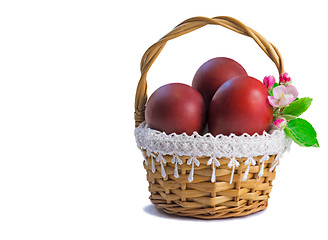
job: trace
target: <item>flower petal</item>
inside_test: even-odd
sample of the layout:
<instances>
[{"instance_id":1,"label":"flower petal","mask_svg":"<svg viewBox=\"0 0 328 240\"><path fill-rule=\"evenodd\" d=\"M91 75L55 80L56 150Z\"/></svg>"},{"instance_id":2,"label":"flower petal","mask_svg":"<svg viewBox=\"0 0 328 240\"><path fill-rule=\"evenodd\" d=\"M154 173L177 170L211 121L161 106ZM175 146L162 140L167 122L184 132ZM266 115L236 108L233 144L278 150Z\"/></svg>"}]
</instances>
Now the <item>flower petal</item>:
<instances>
[{"instance_id":1,"label":"flower petal","mask_svg":"<svg viewBox=\"0 0 328 240\"><path fill-rule=\"evenodd\" d=\"M287 94L290 94L294 96L294 99L296 99L299 93L298 92L298 91L295 86L291 85L290 85L286 87Z\"/></svg>"},{"instance_id":2,"label":"flower petal","mask_svg":"<svg viewBox=\"0 0 328 240\"><path fill-rule=\"evenodd\" d=\"M283 128L286 127L287 123L286 119L282 117L280 117L272 123L274 124L274 125L279 128Z\"/></svg>"},{"instance_id":3,"label":"flower petal","mask_svg":"<svg viewBox=\"0 0 328 240\"><path fill-rule=\"evenodd\" d=\"M271 89L273 86L275 82L275 80L274 76L265 76L263 80L263 84L268 88Z\"/></svg>"},{"instance_id":4,"label":"flower petal","mask_svg":"<svg viewBox=\"0 0 328 240\"><path fill-rule=\"evenodd\" d=\"M279 99L285 94L287 93L287 90L285 86L283 85L282 85L275 87L273 90L273 97L278 100Z\"/></svg>"},{"instance_id":5,"label":"flower petal","mask_svg":"<svg viewBox=\"0 0 328 240\"><path fill-rule=\"evenodd\" d=\"M285 83L290 83L291 81L291 79L289 75L287 74L289 73L284 72L286 73L281 74L279 77L280 82Z\"/></svg>"},{"instance_id":6,"label":"flower petal","mask_svg":"<svg viewBox=\"0 0 328 240\"><path fill-rule=\"evenodd\" d=\"M268 100L270 104L271 105L275 107L279 107L279 105L277 99L276 99L272 96L268 96Z\"/></svg>"},{"instance_id":7,"label":"flower petal","mask_svg":"<svg viewBox=\"0 0 328 240\"><path fill-rule=\"evenodd\" d=\"M287 94L285 95L280 99L279 104L280 106L284 106L288 105L295 100L294 96L291 94Z\"/></svg>"}]
</instances>

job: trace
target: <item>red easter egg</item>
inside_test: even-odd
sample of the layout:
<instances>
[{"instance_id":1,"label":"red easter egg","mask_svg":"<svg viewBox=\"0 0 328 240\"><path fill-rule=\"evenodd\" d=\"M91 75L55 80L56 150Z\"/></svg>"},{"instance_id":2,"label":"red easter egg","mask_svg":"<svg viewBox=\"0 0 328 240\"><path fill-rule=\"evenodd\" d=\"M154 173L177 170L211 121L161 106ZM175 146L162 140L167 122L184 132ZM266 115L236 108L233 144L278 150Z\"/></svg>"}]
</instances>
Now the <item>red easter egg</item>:
<instances>
[{"instance_id":1,"label":"red easter egg","mask_svg":"<svg viewBox=\"0 0 328 240\"><path fill-rule=\"evenodd\" d=\"M219 87L227 81L237 76L242 75L247 75L245 69L237 62L229 58L223 57L218 57L209 60L202 65L197 71L193 79L192 86L194 88L200 92L204 98L207 107L211 103L212 98Z\"/></svg>"},{"instance_id":2,"label":"red easter egg","mask_svg":"<svg viewBox=\"0 0 328 240\"><path fill-rule=\"evenodd\" d=\"M205 104L202 95L192 87L185 84L177 83L171 83L158 88L150 97L146 105L145 116L146 123L150 128L162 131L168 134L173 133L180 134L184 132L190 135L195 131L199 133L203 130L205 123Z\"/></svg>"},{"instance_id":3,"label":"red easter egg","mask_svg":"<svg viewBox=\"0 0 328 240\"><path fill-rule=\"evenodd\" d=\"M269 103L267 98L269 94L267 88L258 80L249 76L238 76L224 83L216 92L210 104L208 115L208 124L210 133L215 136L219 134L228 135L231 133L238 135L245 133L252 135L255 133L263 134L263 131L269 131L273 116L273 108Z\"/></svg>"}]
</instances>

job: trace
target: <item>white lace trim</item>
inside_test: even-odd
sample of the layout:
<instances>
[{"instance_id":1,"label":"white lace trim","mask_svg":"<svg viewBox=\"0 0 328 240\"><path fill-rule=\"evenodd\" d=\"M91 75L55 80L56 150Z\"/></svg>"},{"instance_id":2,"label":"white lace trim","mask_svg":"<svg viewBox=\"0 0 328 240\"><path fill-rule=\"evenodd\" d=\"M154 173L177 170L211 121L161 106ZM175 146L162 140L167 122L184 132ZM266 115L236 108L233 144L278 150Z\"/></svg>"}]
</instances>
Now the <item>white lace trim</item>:
<instances>
[{"instance_id":1,"label":"white lace trim","mask_svg":"<svg viewBox=\"0 0 328 240\"><path fill-rule=\"evenodd\" d=\"M188 178L189 182L193 181L194 168L200 164L196 157L206 156L211 158L207 161L207 165L212 165L213 170L211 180L213 183L215 180L215 168L220 166L219 159L223 157L231 158L228 167L233 169L230 181L231 184L235 168L241 164L235 158L245 157L249 158L243 163L248 166L243 177L244 182L247 178L250 165L256 165L256 161L252 158L258 156L263 156L259 162L261 164L258 176L262 177L264 169L264 162L268 160L270 155L277 155L274 163L270 170L272 172L278 163L280 158L285 151L289 149L291 143L291 139L287 138L283 130L275 130L269 133L265 132L261 135L256 133L252 136L246 133L240 136L231 133L229 136L221 135L214 136L208 133L202 136L195 132L190 136L184 133L180 134L173 133L169 134L148 128L144 121L135 130L135 136L138 148L142 150L146 150L146 154L151 158L151 166L152 172L155 172L154 159L161 164L161 174L164 179L166 175L164 166L167 162L162 155L173 155L171 162L175 164L174 177L178 178L178 164L181 165L183 163L179 156L191 156L186 164L191 165L191 170ZM148 166L147 158L144 154L145 164Z\"/></svg>"}]
</instances>

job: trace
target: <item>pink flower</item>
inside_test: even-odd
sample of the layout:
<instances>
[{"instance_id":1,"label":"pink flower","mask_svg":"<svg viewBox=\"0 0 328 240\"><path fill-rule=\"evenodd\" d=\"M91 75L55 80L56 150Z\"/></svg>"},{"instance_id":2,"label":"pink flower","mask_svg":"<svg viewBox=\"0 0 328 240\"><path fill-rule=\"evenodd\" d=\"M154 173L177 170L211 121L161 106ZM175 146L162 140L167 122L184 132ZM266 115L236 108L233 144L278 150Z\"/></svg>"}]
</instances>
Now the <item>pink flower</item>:
<instances>
[{"instance_id":1,"label":"pink flower","mask_svg":"<svg viewBox=\"0 0 328 240\"><path fill-rule=\"evenodd\" d=\"M271 89L273 86L275 82L275 80L274 76L266 76L265 78L264 76L263 83L268 89Z\"/></svg>"},{"instance_id":2,"label":"pink flower","mask_svg":"<svg viewBox=\"0 0 328 240\"><path fill-rule=\"evenodd\" d=\"M292 102L297 98L298 94L298 92L295 86L289 85L287 87L283 85L282 85L275 87L273 90L273 96L268 96L268 100L271 105L275 107L277 107L286 106Z\"/></svg>"},{"instance_id":3,"label":"pink flower","mask_svg":"<svg viewBox=\"0 0 328 240\"><path fill-rule=\"evenodd\" d=\"M277 127L281 129L282 128L286 127L287 123L287 120L284 118L281 117L279 118L272 123Z\"/></svg>"},{"instance_id":4,"label":"pink flower","mask_svg":"<svg viewBox=\"0 0 328 240\"><path fill-rule=\"evenodd\" d=\"M279 77L280 83L287 85L291 83L291 79L288 74L289 73L284 72L286 73L282 73Z\"/></svg>"}]
</instances>

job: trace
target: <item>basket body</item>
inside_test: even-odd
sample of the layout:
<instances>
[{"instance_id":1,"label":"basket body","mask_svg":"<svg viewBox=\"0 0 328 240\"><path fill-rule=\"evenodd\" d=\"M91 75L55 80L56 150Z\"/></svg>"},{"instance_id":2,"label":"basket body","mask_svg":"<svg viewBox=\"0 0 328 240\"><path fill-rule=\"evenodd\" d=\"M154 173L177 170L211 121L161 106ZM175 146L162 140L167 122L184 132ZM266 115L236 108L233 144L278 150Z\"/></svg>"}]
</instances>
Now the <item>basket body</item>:
<instances>
[{"instance_id":1,"label":"basket body","mask_svg":"<svg viewBox=\"0 0 328 240\"><path fill-rule=\"evenodd\" d=\"M150 164L144 164L147 174L147 179L149 183L150 198L151 202L164 211L169 214L206 219L212 219L234 217L244 216L250 214L266 209L268 203L269 195L272 189L272 183L275 178L275 170L269 171L275 159L275 155L270 156L269 160L265 162L263 174L259 179L258 175L260 164L250 167L247 180L243 182L242 178L247 168L246 164L240 164L235 170L232 183L229 182L231 177L232 169L227 166L230 160L227 158L220 158L220 167L215 170L215 176L216 180L213 184L211 180L212 172L212 166L206 164L210 157L202 157L198 158L200 164L194 171L194 178L192 182L188 182L188 176L191 170L191 166L186 164L189 156L181 157L183 163L179 167L179 178L174 178L174 165L169 161L173 156L167 155L163 157L167 160L165 166L166 176L164 179L161 174L161 165L157 162L154 163L157 171L153 172L151 168ZM248 158L239 158L238 161L242 163ZM261 158L261 156L253 158L258 162ZM147 160L150 162L151 158L147 156Z\"/></svg>"},{"instance_id":2,"label":"basket body","mask_svg":"<svg viewBox=\"0 0 328 240\"><path fill-rule=\"evenodd\" d=\"M147 179L149 183L150 199L157 207L170 214L207 219L234 217L243 216L263 210L267 207L269 196L275 176L275 169L283 153L289 148L290 142L283 133L267 134L250 136L246 134L241 136L213 136L206 134L202 136L195 134L187 136L172 134L168 136L163 133L157 133L144 129L145 119L145 111L147 99L147 74L152 65L163 49L167 42L188 33L208 25L218 25L253 39L256 43L272 61L280 74L285 72L282 58L277 48L257 32L235 19L227 16L219 16L214 18L196 17L185 20L154 44L150 46L142 57L140 67L141 74L135 97L135 135L138 147L143 152L144 160L144 166L147 172Z\"/></svg>"}]
</instances>

